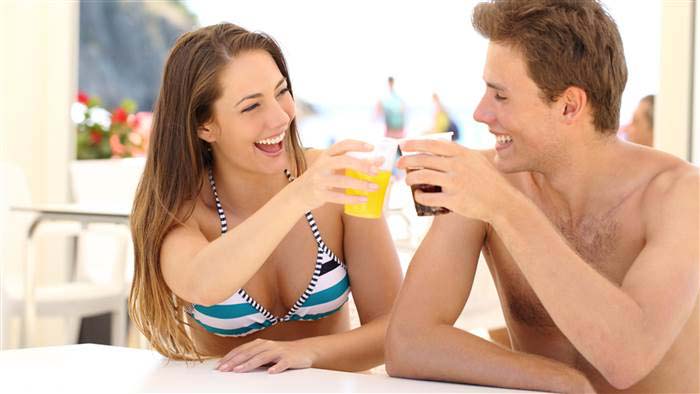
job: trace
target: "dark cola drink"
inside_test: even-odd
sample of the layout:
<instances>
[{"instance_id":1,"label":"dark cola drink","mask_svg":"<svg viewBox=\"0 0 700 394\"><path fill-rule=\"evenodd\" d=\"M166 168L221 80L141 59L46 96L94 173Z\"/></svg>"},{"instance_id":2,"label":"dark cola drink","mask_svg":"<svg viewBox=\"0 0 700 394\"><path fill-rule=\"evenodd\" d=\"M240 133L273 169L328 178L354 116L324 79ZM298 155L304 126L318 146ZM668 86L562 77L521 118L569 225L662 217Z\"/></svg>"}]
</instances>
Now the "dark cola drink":
<instances>
[{"instance_id":1,"label":"dark cola drink","mask_svg":"<svg viewBox=\"0 0 700 394\"><path fill-rule=\"evenodd\" d=\"M415 185L411 185L412 194L417 215L420 216L431 216L449 213L451 211L444 207L433 207L427 206L420 204L415 201L415 196L416 190L420 190L425 193L438 193L442 191L442 189L440 186L425 184L419 184ZM411 169L407 171L409 172L413 171L417 169Z\"/></svg>"}]
</instances>

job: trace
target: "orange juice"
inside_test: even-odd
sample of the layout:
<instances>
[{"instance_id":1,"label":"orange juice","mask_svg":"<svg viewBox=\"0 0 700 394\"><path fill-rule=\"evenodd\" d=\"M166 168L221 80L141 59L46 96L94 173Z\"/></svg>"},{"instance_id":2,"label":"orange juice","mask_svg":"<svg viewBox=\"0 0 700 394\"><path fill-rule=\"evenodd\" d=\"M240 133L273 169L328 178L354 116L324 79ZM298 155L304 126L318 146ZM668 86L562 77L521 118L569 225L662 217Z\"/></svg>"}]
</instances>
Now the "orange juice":
<instances>
[{"instance_id":1,"label":"orange juice","mask_svg":"<svg viewBox=\"0 0 700 394\"><path fill-rule=\"evenodd\" d=\"M376 191L368 192L360 191L352 189L346 189L346 194L351 195L363 195L368 197L367 203L357 204L345 204L344 208L344 212L349 215L365 218L380 218L383 208L386 191L391 177L391 171L385 170L380 170L376 175L372 176L352 170L346 169L346 175L355 178L376 183L379 187Z\"/></svg>"}]
</instances>

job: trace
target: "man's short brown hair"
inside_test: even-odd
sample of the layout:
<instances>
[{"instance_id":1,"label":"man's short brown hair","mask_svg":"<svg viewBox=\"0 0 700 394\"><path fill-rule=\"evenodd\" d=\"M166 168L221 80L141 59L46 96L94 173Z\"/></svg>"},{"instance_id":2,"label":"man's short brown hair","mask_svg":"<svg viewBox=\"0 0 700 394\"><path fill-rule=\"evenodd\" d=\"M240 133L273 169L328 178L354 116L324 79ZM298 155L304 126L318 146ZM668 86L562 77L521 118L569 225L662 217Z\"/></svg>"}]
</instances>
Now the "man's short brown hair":
<instances>
[{"instance_id":1,"label":"man's short brown hair","mask_svg":"<svg viewBox=\"0 0 700 394\"><path fill-rule=\"evenodd\" d=\"M598 131L613 133L618 130L621 96L627 80L627 71L621 38L615 22L597 0L492 0L476 5L471 23L479 33L493 42L510 46L520 51L524 56L529 76L541 91L545 102L553 102L571 85L585 90L591 106L594 126Z\"/></svg>"}]
</instances>

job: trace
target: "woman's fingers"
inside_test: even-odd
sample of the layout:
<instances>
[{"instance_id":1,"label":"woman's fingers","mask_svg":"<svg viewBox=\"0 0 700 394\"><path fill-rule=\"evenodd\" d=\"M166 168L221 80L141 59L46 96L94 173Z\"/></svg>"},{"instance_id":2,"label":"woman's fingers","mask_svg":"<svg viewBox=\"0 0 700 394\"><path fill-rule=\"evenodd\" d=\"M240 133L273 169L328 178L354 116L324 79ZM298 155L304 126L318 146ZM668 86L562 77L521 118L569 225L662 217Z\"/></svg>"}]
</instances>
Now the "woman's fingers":
<instances>
[{"instance_id":1,"label":"woman's fingers","mask_svg":"<svg viewBox=\"0 0 700 394\"><path fill-rule=\"evenodd\" d=\"M368 152L373 149L373 145L361 141L348 139L339 142L335 144L328 148L327 153L331 156L341 155L345 153L353 151L364 152Z\"/></svg>"},{"instance_id":2,"label":"woman's fingers","mask_svg":"<svg viewBox=\"0 0 700 394\"><path fill-rule=\"evenodd\" d=\"M329 170L349 169L364 173L366 174L375 175L379 170L378 166L385 160L381 157L366 159L362 159L346 155L330 157L326 165Z\"/></svg>"},{"instance_id":3,"label":"woman's fingers","mask_svg":"<svg viewBox=\"0 0 700 394\"><path fill-rule=\"evenodd\" d=\"M246 343L237 347L232 350L218 362L216 369L223 370L231 370L232 367L245 361L271 346L273 342L261 339L256 339L256 340Z\"/></svg>"},{"instance_id":4,"label":"woman's fingers","mask_svg":"<svg viewBox=\"0 0 700 394\"><path fill-rule=\"evenodd\" d=\"M270 374L274 374L282 372L290 368L290 364L286 359L282 358L275 364L269 368L268 367L268 371Z\"/></svg>"},{"instance_id":5,"label":"woman's fingers","mask_svg":"<svg viewBox=\"0 0 700 394\"><path fill-rule=\"evenodd\" d=\"M329 190L336 189L351 189L359 191L367 192L371 192L375 191L380 187L376 183L351 177L343 175L329 175L326 181L326 184Z\"/></svg>"},{"instance_id":6,"label":"woman's fingers","mask_svg":"<svg viewBox=\"0 0 700 394\"><path fill-rule=\"evenodd\" d=\"M275 350L268 350L261 353L257 354L245 362L238 365L233 368L233 372L247 372L257 368L261 366L278 360L280 356L279 352Z\"/></svg>"}]
</instances>

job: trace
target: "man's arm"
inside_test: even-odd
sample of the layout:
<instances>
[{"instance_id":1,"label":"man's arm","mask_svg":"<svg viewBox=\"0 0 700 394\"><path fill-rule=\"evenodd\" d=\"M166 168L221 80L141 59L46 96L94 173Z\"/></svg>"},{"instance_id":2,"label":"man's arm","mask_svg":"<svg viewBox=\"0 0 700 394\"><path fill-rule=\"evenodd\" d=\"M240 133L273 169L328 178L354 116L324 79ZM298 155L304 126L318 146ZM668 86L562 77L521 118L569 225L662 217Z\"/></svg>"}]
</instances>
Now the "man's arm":
<instances>
[{"instance_id":1,"label":"man's arm","mask_svg":"<svg viewBox=\"0 0 700 394\"><path fill-rule=\"evenodd\" d=\"M643 378L659 363L686 323L698 298L699 279L698 230L698 172L694 169L681 174L663 174L650 185L645 198L643 215L646 226L646 244L619 286L610 282L573 251L541 211L529 200L521 195L514 196L511 204L502 210L492 224L537 295L558 327L591 364L595 366L612 385L619 389L627 388Z\"/></svg>"},{"instance_id":2,"label":"man's arm","mask_svg":"<svg viewBox=\"0 0 700 394\"><path fill-rule=\"evenodd\" d=\"M391 376L448 381L505 387L565 392L590 390L588 383L581 373L561 363L538 356L514 352L453 327L454 323L462 310L471 290L480 251L484 241L486 225L480 221L465 219L455 213L436 217L430 230L414 256L393 311L387 335L386 348L386 369Z\"/></svg>"}]
</instances>

